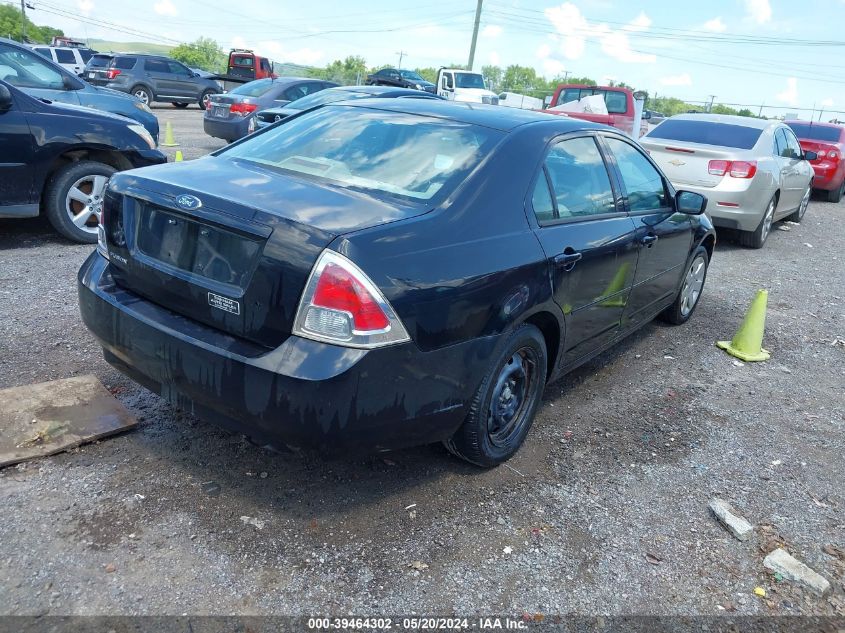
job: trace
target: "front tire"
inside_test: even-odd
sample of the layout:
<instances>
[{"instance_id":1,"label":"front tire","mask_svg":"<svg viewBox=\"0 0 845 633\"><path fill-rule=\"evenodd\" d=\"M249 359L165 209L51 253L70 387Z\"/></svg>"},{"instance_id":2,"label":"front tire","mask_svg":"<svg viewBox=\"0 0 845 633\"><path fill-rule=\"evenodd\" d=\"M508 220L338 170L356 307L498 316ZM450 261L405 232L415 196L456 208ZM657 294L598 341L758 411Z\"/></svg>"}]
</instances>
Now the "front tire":
<instances>
[{"instance_id":1,"label":"front tire","mask_svg":"<svg viewBox=\"0 0 845 633\"><path fill-rule=\"evenodd\" d=\"M117 170L109 165L93 161L78 161L67 165L56 171L49 180L43 198L43 207L49 220L58 233L75 242L92 244L97 242L97 234L104 192L109 179Z\"/></svg>"},{"instance_id":2,"label":"front tire","mask_svg":"<svg viewBox=\"0 0 845 633\"><path fill-rule=\"evenodd\" d=\"M800 223L804 216L809 205L812 189L809 184L808 187L803 197L798 209L785 219L793 222Z\"/></svg>"},{"instance_id":3,"label":"front tire","mask_svg":"<svg viewBox=\"0 0 845 633\"><path fill-rule=\"evenodd\" d=\"M745 246L756 249L762 248L771 231L775 211L777 203L777 196L775 195L770 201L756 230L749 232L744 232L740 233L740 243Z\"/></svg>"},{"instance_id":4,"label":"front tire","mask_svg":"<svg viewBox=\"0 0 845 633\"><path fill-rule=\"evenodd\" d=\"M681 287L674 302L660 314L660 318L670 324L679 325L685 323L690 319L698 304L705 284L709 263L709 254L705 246L698 246L690 258Z\"/></svg>"},{"instance_id":5,"label":"front tire","mask_svg":"<svg viewBox=\"0 0 845 633\"><path fill-rule=\"evenodd\" d=\"M482 467L493 467L510 459L521 446L530 428L541 401L546 379L547 351L544 338L538 328L524 323L510 334L498 354L493 358L490 367L472 401L469 412L463 424L451 439L445 442L447 449L458 457Z\"/></svg>"},{"instance_id":6,"label":"front tire","mask_svg":"<svg viewBox=\"0 0 845 633\"><path fill-rule=\"evenodd\" d=\"M208 109L208 103L212 95L217 94L214 90L207 90L203 92L198 101L198 105L199 105L201 109L206 110Z\"/></svg>"}]
</instances>

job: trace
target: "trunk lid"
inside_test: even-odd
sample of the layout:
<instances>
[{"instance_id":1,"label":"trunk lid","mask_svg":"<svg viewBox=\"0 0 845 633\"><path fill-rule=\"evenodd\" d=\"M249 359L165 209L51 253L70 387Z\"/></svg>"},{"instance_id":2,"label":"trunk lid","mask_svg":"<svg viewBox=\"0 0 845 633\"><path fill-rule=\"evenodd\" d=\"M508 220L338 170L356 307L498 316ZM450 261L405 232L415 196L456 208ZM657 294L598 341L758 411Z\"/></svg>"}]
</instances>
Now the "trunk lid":
<instances>
[{"instance_id":1,"label":"trunk lid","mask_svg":"<svg viewBox=\"0 0 845 633\"><path fill-rule=\"evenodd\" d=\"M358 193L341 190L271 172L244 162L212 157L205 159L121 173L112 178L104 209L103 220L109 246L112 274L117 284L175 313L271 348L279 346L290 333L298 304L310 271L323 249L339 234L425 212L424 208L399 207Z\"/></svg>"},{"instance_id":2,"label":"trunk lid","mask_svg":"<svg viewBox=\"0 0 845 633\"><path fill-rule=\"evenodd\" d=\"M661 168L670 181L676 185L689 185L701 187L716 187L724 176L710 175L708 169L710 160L739 160L736 151L727 151L722 148L707 145L690 143L676 143L671 140L645 137L639 139L641 146L646 149L652 158Z\"/></svg>"}]
</instances>

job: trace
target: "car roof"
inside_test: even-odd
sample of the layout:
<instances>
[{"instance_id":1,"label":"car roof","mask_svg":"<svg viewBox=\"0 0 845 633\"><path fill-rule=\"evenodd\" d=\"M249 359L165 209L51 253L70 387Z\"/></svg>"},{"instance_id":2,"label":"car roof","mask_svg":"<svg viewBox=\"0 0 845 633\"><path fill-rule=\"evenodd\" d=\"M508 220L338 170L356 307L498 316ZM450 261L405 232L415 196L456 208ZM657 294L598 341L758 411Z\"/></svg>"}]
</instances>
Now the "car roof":
<instances>
[{"instance_id":1,"label":"car roof","mask_svg":"<svg viewBox=\"0 0 845 633\"><path fill-rule=\"evenodd\" d=\"M700 113L689 113L685 114L679 114L670 118L670 120L683 120L700 121L733 125L763 130L782 124L777 120L769 120L753 117L746 117L735 115L731 115Z\"/></svg>"},{"instance_id":2,"label":"car roof","mask_svg":"<svg viewBox=\"0 0 845 633\"><path fill-rule=\"evenodd\" d=\"M323 107L344 106L357 107L440 118L448 120L491 128L506 132L530 123L557 123L557 127L562 133L586 129L604 129L608 127L577 119L547 114L542 112L499 106L431 99L385 99L373 98L333 103Z\"/></svg>"},{"instance_id":3,"label":"car roof","mask_svg":"<svg viewBox=\"0 0 845 633\"><path fill-rule=\"evenodd\" d=\"M823 122L817 122L801 120L784 120L783 123L788 125L793 124L808 125L814 127L818 127L837 128L842 129L844 125L835 123Z\"/></svg>"},{"instance_id":4,"label":"car roof","mask_svg":"<svg viewBox=\"0 0 845 633\"><path fill-rule=\"evenodd\" d=\"M431 93L422 91L411 88L402 88L391 86L336 86L325 89L326 91L343 92L362 93L375 96L377 95L382 97L390 95L404 95L419 96L425 98L436 97Z\"/></svg>"}]
</instances>

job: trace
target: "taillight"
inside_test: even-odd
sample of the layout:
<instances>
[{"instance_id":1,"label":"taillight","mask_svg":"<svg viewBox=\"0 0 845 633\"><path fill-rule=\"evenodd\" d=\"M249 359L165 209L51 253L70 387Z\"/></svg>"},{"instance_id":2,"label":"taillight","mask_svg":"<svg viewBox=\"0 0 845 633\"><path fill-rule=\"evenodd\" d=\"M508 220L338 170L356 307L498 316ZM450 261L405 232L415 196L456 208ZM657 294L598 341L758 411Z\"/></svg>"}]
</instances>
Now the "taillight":
<instances>
[{"instance_id":1,"label":"taillight","mask_svg":"<svg viewBox=\"0 0 845 633\"><path fill-rule=\"evenodd\" d=\"M242 117L247 116L253 112L257 109L257 105L249 103L236 103L231 105L230 110L231 113L236 114Z\"/></svg>"},{"instance_id":2,"label":"taillight","mask_svg":"<svg viewBox=\"0 0 845 633\"><path fill-rule=\"evenodd\" d=\"M712 175L723 176L727 173L732 177L746 179L752 178L756 174L757 166L756 161L738 161L716 160L711 160L708 164L708 173Z\"/></svg>"},{"instance_id":3,"label":"taillight","mask_svg":"<svg viewBox=\"0 0 845 633\"><path fill-rule=\"evenodd\" d=\"M107 70L106 75L108 80L112 80L116 78L117 76L121 74L121 71L117 69L112 68Z\"/></svg>"},{"instance_id":4,"label":"taillight","mask_svg":"<svg viewBox=\"0 0 845 633\"><path fill-rule=\"evenodd\" d=\"M298 308L294 323L293 334L303 337L349 347L372 348L407 341L409 337L403 325L380 291L358 267L345 257L333 251L325 250L321 255L312 271Z\"/></svg>"},{"instance_id":5,"label":"taillight","mask_svg":"<svg viewBox=\"0 0 845 633\"><path fill-rule=\"evenodd\" d=\"M839 154L835 151L831 150L827 155L829 159L835 160L835 159L839 158ZM819 153L819 156L823 156L823 153Z\"/></svg>"}]
</instances>

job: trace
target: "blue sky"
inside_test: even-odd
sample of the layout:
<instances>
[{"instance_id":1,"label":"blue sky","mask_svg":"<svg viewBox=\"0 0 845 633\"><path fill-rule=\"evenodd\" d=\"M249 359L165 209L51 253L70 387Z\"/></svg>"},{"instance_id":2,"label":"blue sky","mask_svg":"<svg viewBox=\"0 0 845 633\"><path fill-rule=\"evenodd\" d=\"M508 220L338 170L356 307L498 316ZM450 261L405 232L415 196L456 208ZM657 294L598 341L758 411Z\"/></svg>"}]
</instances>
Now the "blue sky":
<instances>
[{"instance_id":1,"label":"blue sky","mask_svg":"<svg viewBox=\"0 0 845 633\"><path fill-rule=\"evenodd\" d=\"M777 110L764 109L764 115L815 107L845 112L845 0L670 0L575 0L568 2L533 0L484 0L480 35L476 55L476 69L487 63L529 65L548 78L569 70L575 76L590 76L600 81L612 78L658 94L705 102L714 94L717 102L781 107ZM371 64L397 64L399 51L405 51L403 67L436 66L467 60L476 0L379 0L296 2L281 0L250 0L236 3L226 0L29 0L36 8L29 13L36 23L62 27L69 35L125 41L144 39L168 44L208 35L225 47L248 46L281 61L320 65L350 54L362 55Z\"/></svg>"}]
</instances>

